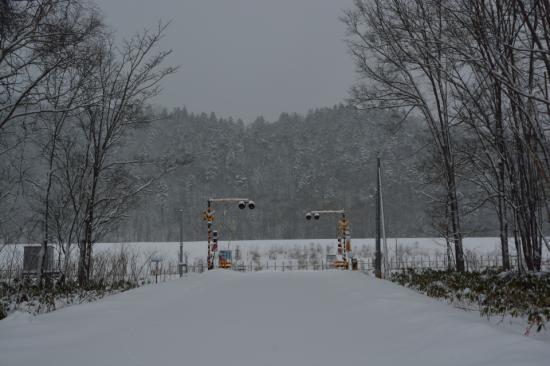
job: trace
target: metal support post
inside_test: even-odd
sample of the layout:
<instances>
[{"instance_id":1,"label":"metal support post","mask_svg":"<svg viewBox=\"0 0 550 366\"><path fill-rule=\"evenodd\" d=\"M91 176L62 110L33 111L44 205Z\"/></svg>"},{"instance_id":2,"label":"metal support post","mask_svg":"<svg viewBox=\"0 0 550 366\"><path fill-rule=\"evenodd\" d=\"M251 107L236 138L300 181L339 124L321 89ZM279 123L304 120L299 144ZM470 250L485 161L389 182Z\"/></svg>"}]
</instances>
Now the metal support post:
<instances>
[{"instance_id":1,"label":"metal support post","mask_svg":"<svg viewBox=\"0 0 550 366\"><path fill-rule=\"evenodd\" d=\"M180 213L180 235L179 233L180 240L179 253L178 268L179 277L181 278L183 275L183 224L183 209L181 209L177 211L181 212Z\"/></svg>"},{"instance_id":2,"label":"metal support post","mask_svg":"<svg viewBox=\"0 0 550 366\"><path fill-rule=\"evenodd\" d=\"M381 253L381 217L380 182L380 159L381 158L377 157L377 179L376 202L376 226L375 259L375 276L380 279L382 275L381 266L382 262Z\"/></svg>"}]
</instances>

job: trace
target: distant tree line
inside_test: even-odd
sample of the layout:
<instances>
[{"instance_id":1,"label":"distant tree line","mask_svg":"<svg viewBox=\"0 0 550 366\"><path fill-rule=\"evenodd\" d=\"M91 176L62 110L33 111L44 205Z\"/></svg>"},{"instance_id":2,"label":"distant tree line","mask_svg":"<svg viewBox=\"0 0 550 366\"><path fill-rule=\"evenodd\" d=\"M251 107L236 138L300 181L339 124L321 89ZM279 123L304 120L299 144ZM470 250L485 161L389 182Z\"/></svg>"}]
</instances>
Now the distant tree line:
<instances>
[{"instance_id":1,"label":"distant tree line","mask_svg":"<svg viewBox=\"0 0 550 366\"><path fill-rule=\"evenodd\" d=\"M306 116L282 113L277 121L268 122L261 118L250 124L217 117L213 114L192 114L184 108L168 111L155 111L160 120L137 132L133 137L137 146L148 151L167 149L177 157L191 160L190 164L161 179L160 184L164 189L158 191L152 199L142 201L129 215L128 219L109 238L113 241L179 241L180 215L179 209L183 210L183 240L206 240L206 224L201 217L209 198L242 196L256 201L256 210L240 210L235 206L216 207L215 224L222 240L337 237L337 221L332 217L321 217L320 221L305 221L305 212L315 209L345 209L351 220L352 237L372 237L374 233L374 213L377 152L381 154L383 161L383 181L385 212L388 236L436 236L440 213L432 211L429 197L434 195L434 188L422 172L431 155L425 148L428 137L417 121L399 126L400 115L381 111L364 112L340 105L311 111ZM476 210L465 218L468 235L496 235L494 218L485 211ZM474 198L478 193L472 185L463 184L462 195Z\"/></svg>"}]
</instances>

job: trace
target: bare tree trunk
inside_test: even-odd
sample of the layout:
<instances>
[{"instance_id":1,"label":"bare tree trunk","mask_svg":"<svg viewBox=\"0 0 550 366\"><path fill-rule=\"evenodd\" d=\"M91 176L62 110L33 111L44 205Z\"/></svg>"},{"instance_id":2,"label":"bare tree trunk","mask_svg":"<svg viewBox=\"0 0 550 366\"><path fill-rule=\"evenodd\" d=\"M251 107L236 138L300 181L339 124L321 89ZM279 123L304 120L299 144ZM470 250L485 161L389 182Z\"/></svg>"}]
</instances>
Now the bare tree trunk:
<instances>
[{"instance_id":1,"label":"bare tree trunk","mask_svg":"<svg viewBox=\"0 0 550 366\"><path fill-rule=\"evenodd\" d=\"M498 158L498 166L496 174L496 180L498 192L497 202L497 213L499 224L499 229L501 246L502 262L503 267L506 271L510 269L510 262L508 246L508 236L506 204L505 189L505 174L504 161L506 154L504 139L504 134L502 108L502 90L498 81L495 84L495 137L495 144L497 148Z\"/></svg>"},{"instance_id":2,"label":"bare tree trunk","mask_svg":"<svg viewBox=\"0 0 550 366\"><path fill-rule=\"evenodd\" d=\"M86 268L87 248L86 242L87 241L83 240L79 243L79 253L78 276L78 280L80 287L85 288L86 288L87 284Z\"/></svg>"},{"instance_id":3,"label":"bare tree trunk","mask_svg":"<svg viewBox=\"0 0 550 366\"><path fill-rule=\"evenodd\" d=\"M47 257L47 249L49 242L49 229L50 197L52 186L54 165L54 161L59 130L63 124L55 120L55 126L51 141L51 148L48 161L48 174L46 192L44 199L43 227L44 233L43 231L44 238L42 244L38 266L39 278L41 284L45 273L44 263L46 263Z\"/></svg>"},{"instance_id":4,"label":"bare tree trunk","mask_svg":"<svg viewBox=\"0 0 550 366\"><path fill-rule=\"evenodd\" d=\"M449 183L450 185L448 193L449 195L449 206L452 234L454 244L456 267L456 271L462 272L465 270L463 249L462 240L462 236L460 222L460 217L458 205L458 200L456 194L455 177L453 173L449 178Z\"/></svg>"}]
</instances>

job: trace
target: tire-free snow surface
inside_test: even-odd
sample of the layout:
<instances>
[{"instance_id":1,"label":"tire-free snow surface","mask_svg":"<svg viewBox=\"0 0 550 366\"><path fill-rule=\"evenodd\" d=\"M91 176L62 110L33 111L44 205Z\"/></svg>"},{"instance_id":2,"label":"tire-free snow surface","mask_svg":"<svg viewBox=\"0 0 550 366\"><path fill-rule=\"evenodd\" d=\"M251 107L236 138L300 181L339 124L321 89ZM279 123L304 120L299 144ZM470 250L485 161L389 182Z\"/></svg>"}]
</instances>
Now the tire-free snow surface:
<instances>
[{"instance_id":1,"label":"tire-free snow surface","mask_svg":"<svg viewBox=\"0 0 550 366\"><path fill-rule=\"evenodd\" d=\"M549 365L550 346L544 342L497 329L475 314L456 309L385 281L380 281L362 274L336 271L320 272L275 272L239 273L224 271L215 271L158 285L152 285L109 297L97 302L70 307L32 318L25 316L13 317L0 322L0 366L31 365L118 365L191 365L257 366L262 365L377 365L407 365L411 366L472 365Z\"/></svg>"}]
</instances>

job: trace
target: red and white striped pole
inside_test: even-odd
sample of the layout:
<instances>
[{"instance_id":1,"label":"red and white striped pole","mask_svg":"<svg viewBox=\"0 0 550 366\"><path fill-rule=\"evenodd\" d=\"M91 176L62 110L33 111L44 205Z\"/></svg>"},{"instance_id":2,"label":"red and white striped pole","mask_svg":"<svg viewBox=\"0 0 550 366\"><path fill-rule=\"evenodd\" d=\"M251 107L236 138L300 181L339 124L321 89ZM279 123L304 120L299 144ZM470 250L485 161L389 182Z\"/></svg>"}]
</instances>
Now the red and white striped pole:
<instances>
[{"instance_id":1,"label":"red and white striped pole","mask_svg":"<svg viewBox=\"0 0 550 366\"><path fill-rule=\"evenodd\" d=\"M211 206L211 202L212 201L208 200L207 215L206 214L208 233L207 232L208 238L207 236L208 244L208 251L207 262L208 270L214 269L213 268L212 242L212 226L213 218Z\"/></svg>"}]
</instances>

